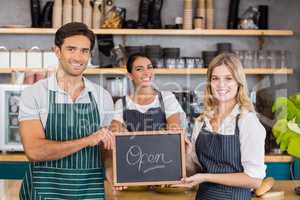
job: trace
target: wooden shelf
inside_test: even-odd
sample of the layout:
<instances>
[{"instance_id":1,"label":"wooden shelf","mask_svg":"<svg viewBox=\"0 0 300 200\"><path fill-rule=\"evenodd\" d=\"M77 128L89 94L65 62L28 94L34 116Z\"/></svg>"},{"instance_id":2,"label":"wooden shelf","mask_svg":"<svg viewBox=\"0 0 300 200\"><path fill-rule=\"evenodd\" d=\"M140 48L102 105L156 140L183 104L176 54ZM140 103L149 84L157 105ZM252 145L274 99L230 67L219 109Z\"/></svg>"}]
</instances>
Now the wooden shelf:
<instances>
[{"instance_id":1,"label":"wooden shelf","mask_svg":"<svg viewBox=\"0 0 300 200\"><path fill-rule=\"evenodd\" d=\"M282 75L286 74L287 75L293 74L293 69L289 68L246 68L244 72L248 75L266 75L270 74L271 75L273 74ZM186 69L167 69L163 68L165 69L155 69L155 74L160 75L205 75L207 71L207 69L206 68ZM117 75L125 75L127 72L125 68L87 68L84 73L88 75L106 74ZM39 69L17 68L0 68L0 74L9 74L13 72L14 71L40 71L45 69Z\"/></svg>"},{"instance_id":2,"label":"wooden shelf","mask_svg":"<svg viewBox=\"0 0 300 200\"><path fill-rule=\"evenodd\" d=\"M288 155L275 155L269 154L271 155L266 155L265 158L265 162L268 163L276 163L274 162L286 163L293 162L293 160L294 160L292 156Z\"/></svg>"},{"instance_id":3,"label":"wooden shelf","mask_svg":"<svg viewBox=\"0 0 300 200\"><path fill-rule=\"evenodd\" d=\"M28 161L28 160L24 153L0 153L0 161L3 162L23 162Z\"/></svg>"},{"instance_id":4,"label":"wooden shelf","mask_svg":"<svg viewBox=\"0 0 300 200\"><path fill-rule=\"evenodd\" d=\"M28 161L28 160L24 153L0 153L0 162L15 162ZM289 155L266 155L265 158L265 162L268 163L273 163L277 162L284 163L292 162L293 161L293 157Z\"/></svg>"},{"instance_id":5,"label":"wooden shelf","mask_svg":"<svg viewBox=\"0 0 300 200\"><path fill-rule=\"evenodd\" d=\"M156 35L161 36L165 35L184 36L290 36L294 35L293 31L289 30L240 30L218 29L203 29L199 30L199 29L195 30L195 29L191 30L175 29L94 29L94 34L101 34L105 35L109 34L114 35ZM57 29L49 28L0 28L0 34L21 34L34 35L38 34L41 35L45 35L54 34Z\"/></svg>"}]
</instances>

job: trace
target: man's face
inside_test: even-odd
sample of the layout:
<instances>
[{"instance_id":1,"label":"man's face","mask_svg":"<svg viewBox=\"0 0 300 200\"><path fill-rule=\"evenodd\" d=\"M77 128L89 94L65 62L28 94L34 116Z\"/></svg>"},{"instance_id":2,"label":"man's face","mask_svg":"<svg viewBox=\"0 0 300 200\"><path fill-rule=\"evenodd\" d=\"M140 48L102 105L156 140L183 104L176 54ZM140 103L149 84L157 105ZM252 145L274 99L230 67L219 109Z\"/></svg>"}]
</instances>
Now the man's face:
<instances>
[{"instance_id":1,"label":"man's face","mask_svg":"<svg viewBox=\"0 0 300 200\"><path fill-rule=\"evenodd\" d=\"M61 69L62 68L66 75L75 76L80 76L86 68L88 62L91 56L90 41L86 36L80 35L77 35L65 38L63 43L61 47L55 47L55 52L60 64Z\"/></svg>"}]
</instances>

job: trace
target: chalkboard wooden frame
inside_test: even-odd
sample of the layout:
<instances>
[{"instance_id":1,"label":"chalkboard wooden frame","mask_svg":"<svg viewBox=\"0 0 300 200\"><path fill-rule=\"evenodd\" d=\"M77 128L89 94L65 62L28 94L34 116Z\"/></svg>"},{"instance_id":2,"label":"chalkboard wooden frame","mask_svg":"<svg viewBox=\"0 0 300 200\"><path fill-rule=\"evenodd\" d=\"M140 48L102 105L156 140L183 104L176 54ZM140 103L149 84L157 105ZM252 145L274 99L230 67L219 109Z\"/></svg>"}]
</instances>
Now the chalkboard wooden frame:
<instances>
[{"instance_id":1,"label":"chalkboard wooden frame","mask_svg":"<svg viewBox=\"0 0 300 200\"><path fill-rule=\"evenodd\" d=\"M173 184L177 184L181 183L181 178L186 177L185 153L185 134L183 130L171 130L167 131L154 131L132 132L125 132L115 133L114 136L114 141L116 145L113 149L113 182L114 186L129 186L150 185L156 185ZM158 136L161 135L166 136L170 135L171 136L178 135L180 142L180 143L177 147L172 146L172 148L180 148L181 155L180 156L180 172L178 169L178 173L181 173L181 177L177 179L165 181L166 180L160 180L158 179L154 181L144 181L132 182L130 181L126 182L122 182L118 181L117 159L117 151L118 147L116 142L118 137L123 136L137 137L140 136L148 136L154 135Z\"/></svg>"}]
</instances>

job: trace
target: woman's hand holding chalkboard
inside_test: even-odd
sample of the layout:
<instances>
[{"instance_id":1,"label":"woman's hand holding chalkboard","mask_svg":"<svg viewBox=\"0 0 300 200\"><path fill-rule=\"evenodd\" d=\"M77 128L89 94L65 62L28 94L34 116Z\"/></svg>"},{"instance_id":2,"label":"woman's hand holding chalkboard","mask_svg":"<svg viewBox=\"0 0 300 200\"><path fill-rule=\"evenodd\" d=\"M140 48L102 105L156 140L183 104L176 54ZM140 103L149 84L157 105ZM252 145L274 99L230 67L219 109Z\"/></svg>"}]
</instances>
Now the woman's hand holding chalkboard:
<instances>
[{"instance_id":1,"label":"woman's hand holding chalkboard","mask_svg":"<svg viewBox=\"0 0 300 200\"><path fill-rule=\"evenodd\" d=\"M114 144L113 138L112 134L110 130L106 128L101 128L96 132L86 138L89 140L89 146L94 146L100 144L98 143L102 143L105 149L111 150L113 148Z\"/></svg>"}]
</instances>

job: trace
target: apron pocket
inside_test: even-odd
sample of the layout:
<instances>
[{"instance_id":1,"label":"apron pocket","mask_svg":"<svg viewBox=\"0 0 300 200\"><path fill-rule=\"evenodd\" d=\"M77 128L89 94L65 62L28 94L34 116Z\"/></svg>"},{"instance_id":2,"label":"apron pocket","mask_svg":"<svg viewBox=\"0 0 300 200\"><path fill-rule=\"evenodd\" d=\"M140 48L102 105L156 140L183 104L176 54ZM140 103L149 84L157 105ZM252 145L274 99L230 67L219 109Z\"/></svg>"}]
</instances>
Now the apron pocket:
<instances>
[{"instance_id":1,"label":"apron pocket","mask_svg":"<svg viewBox=\"0 0 300 200\"><path fill-rule=\"evenodd\" d=\"M35 166L32 171L33 175L33 186L34 194L36 194L42 199L54 198L65 199L104 199L104 178L102 169L65 169L61 168L39 167Z\"/></svg>"}]
</instances>

